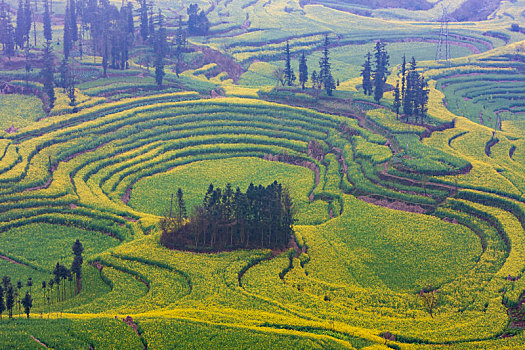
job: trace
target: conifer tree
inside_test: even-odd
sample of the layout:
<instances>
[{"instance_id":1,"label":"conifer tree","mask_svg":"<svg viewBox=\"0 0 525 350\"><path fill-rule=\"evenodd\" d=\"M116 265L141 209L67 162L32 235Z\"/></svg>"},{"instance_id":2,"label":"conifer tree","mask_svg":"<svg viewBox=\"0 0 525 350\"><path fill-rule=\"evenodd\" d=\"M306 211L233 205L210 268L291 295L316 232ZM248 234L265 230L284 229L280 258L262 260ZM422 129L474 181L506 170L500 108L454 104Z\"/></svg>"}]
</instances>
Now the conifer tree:
<instances>
[{"instance_id":1,"label":"conifer tree","mask_svg":"<svg viewBox=\"0 0 525 350\"><path fill-rule=\"evenodd\" d=\"M286 83L286 85L291 86L293 86L296 79L291 63L291 59L289 43L288 40L286 44L285 55L285 62L284 75Z\"/></svg>"},{"instance_id":2,"label":"conifer tree","mask_svg":"<svg viewBox=\"0 0 525 350\"><path fill-rule=\"evenodd\" d=\"M399 113L401 105L402 105L401 100L400 92L399 87L399 81L397 81L396 86L394 90L394 100L393 105L394 109L396 112L396 118L399 119Z\"/></svg>"},{"instance_id":3,"label":"conifer tree","mask_svg":"<svg viewBox=\"0 0 525 350\"><path fill-rule=\"evenodd\" d=\"M54 63L54 56L52 52L51 43L50 41L47 41L45 47L43 60L44 66L41 73L43 77L44 92L45 92L48 98L48 105L47 107L50 112L53 109L55 101L54 84L54 72L55 68Z\"/></svg>"},{"instance_id":4,"label":"conifer tree","mask_svg":"<svg viewBox=\"0 0 525 350\"><path fill-rule=\"evenodd\" d=\"M71 38L73 42L77 42L78 40L78 29L77 16L77 12L75 0L69 0L70 6L70 18L69 22L71 33Z\"/></svg>"},{"instance_id":5,"label":"conifer tree","mask_svg":"<svg viewBox=\"0 0 525 350\"><path fill-rule=\"evenodd\" d=\"M22 304L24 308L24 310L28 319L30 316L30 311L33 305L33 300L29 292L26 292L26 294L24 298L22 300Z\"/></svg>"},{"instance_id":6,"label":"conifer tree","mask_svg":"<svg viewBox=\"0 0 525 350\"><path fill-rule=\"evenodd\" d=\"M314 70L311 76L312 88L317 89L318 87L319 80L318 77L317 72L318 71Z\"/></svg>"},{"instance_id":7,"label":"conifer tree","mask_svg":"<svg viewBox=\"0 0 525 350\"><path fill-rule=\"evenodd\" d=\"M184 198L183 197L183 192L181 188L179 188L177 192L177 198L178 216L178 220L179 224L182 224L183 220L187 218L187 211Z\"/></svg>"},{"instance_id":8,"label":"conifer tree","mask_svg":"<svg viewBox=\"0 0 525 350\"><path fill-rule=\"evenodd\" d=\"M128 2L127 5L127 24L128 32L131 36L133 39L135 35L135 30L133 13L134 11L133 4L130 2Z\"/></svg>"},{"instance_id":9,"label":"conifer tree","mask_svg":"<svg viewBox=\"0 0 525 350\"><path fill-rule=\"evenodd\" d=\"M11 278L8 276L4 275L2 279L2 284L4 291L5 292L6 292L8 287L11 283Z\"/></svg>"},{"instance_id":10,"label":"conifer tree","mask_svg":"<svg viewBox=\"0 0 525 350\"><path fill-rule=\"evenodd\" d=\"M23 15L24 17L23 23L24 21L24 37L26 41L26 47L30 47L30 35L32 20L32 12L31 7L30 0L25 0Z\"/></svg>"},{"instance_id":11,"label":"conifer tree","mask_svg":"<svg viewBox=\"0 0 525 350\"><path fill-rule=\"evenodd\" d=\"M375 49L375 68L373 76L374 90L374 100L378 103L382 98L384 93L385 85L387 79L389 60L389 56L386 50L386 45L381 41L377 41Z\"/></svg>"},{"instance_id":12,"label":"conifer tree","mask_svg":"<svg viewBox=\"0 0 525 350\"><path fill-rule=\"evenodd\" d=\"M303 52L300 58L299 65L299 82L301 83L303 91L305 89L305 85L308 81L308 71L307 60L304 52Z\"/></svg>"},{"instance_id":13,"label":"conifer tree","mask_svg":"<svg viewBox=\"0 0 525 350\"><path fill-rule=\"evenodd\" d=\"M84 250L82 243L81 243L78 238L73 245L72 250L73 250L74 258L71 269L72 273L75 275L77 287L77 294L80 293L82 284L81 285L83 259L82 254Z\"/></svg>"},{"instance_id":14,"label":"conifer tree","mask_svg":"<svg viewBox=\"0 0 525 350\"><path fill-rule=\"evenodd\" d=\"M32 294L32 291L33 281L32 277L28 277L28 279L26 283L26 286L30 288L30 294Z\"/></svg>"},{"instance_id":15,"label":"conifer tree","mask_svg":"<svg viewBox=\"0 0 525 350\"><path fill-rule=\"evenodd\" d=\"M46 304L46 299L47 285L46 281L42 281L42 284L41 284L43 292L43 303L44 309Z\"/></svg>"},{"instance_id":16,"label":"conifer tree","mask_svg":"<svg viewBox=\"0 0 525 350\"><path fill-rule=\"evenodd\" d=\"M140 32L143 42L147 41L149 34L148 12L148 10L146 0L142 0L140 3L141 7L140 8Z\"/></svg>"},{"instance_id":17,"label":"conifer tree","mask_svg":"<svg viewBox=\"0 0 525 350\"><path fill-rule=\"evenodd\" d=\"M163 18L161 10L159 10L159 29L156 31L155 36L154 55L155 53L155 79L158 86L162 86L164 75L165 77L164 66L164 59L167 54L167 45L166 30L163 24Z\"/></svg>"},{"instance_id":18,"label":"conifer tree","mask_svg":"<svg viewBox=\"0 0 525 350\"><path fill-rule=\"evenodd\" d=\"M9 12L7 15L7 20L6 33L4 47L4 53L10 60L10 57L14 56L15 52L15 31L11 22L11 18Z\"/></svg>"},{"instance_id":19,"label":"conifer tree","mask_svg":"<svg viewBox=\"0 0 525 350\"><path fill-rule=\"evenodd\" d=\"M18 313L20 314L21 308L21 290L23 286L23 285L21 281L18 281L16 286L18 290L16 294L17 296L18 309Z\"/></svg>"},{"instance_id":20,"label":"conifer tree","mask_svg":"<svg viewBox=\"0 0 525 350\"><path fill-rule=\"evenodd\" d=\"M332 91L336 88L334 79L331 72L331 66L329 58L329 38L327 33L325 36L324 44L323 55L319 62L320 69L318 77L322 86L326 91L328 96L332 96Z\"/></svg>"},{"instance_id":21,"label":"conifer tree","mask_svg":"<svg viewBox=\"0 0 525 350\"><path fill-rule=\"evenodd\" d=\"M19 49L23 48L26 41L25 35L26 27L26 22L25 24L26 19L23 2L24 1L20 0L18 2L18 7L16 17L15 40L16 45Z\"/></svg>"},{"instance_id":22,"label":"conifer tree","mask_svg":"<svg viewBox=\"0 0 525 350\"><path fill-rule=\"evenodd\" d=\"M202 36L207 35L209 30L210 24L208 19L204 11L200 10L198 4L190 4L187 10L188 17L188 29L189 35Z\"/></svg>"},{"instance_id":23,"label":"conifer tree","mask_svg":"<svg viewBox=\"0 0 525 350\"><path fill-rule=\"evenodd\" d=\"M69 5L69 4L66 5L64 22L63 35L63 49L65 61L69 58L70 52L72 48L72 40L71 19L71 11Z\"/></svg>"},{"instance_id":24,"label":"conifer tree","mask_svg":"<svg viewBox=\"0 0 525 350\"><path fill-rule=\"evenodd\" d=\"M0 284L0 322L2 319L2 315L3 313L6 309L6 307L4 299L4 291L2 286Z\"/></svg>"},{"instance_id":25,"label":"conifer tree","mask_svg":"<svg viewBox=\"0 0 525 350\"><path fill-rule=\"evenodd\" d=\"M8 37L9 33L9 29L8 28L10 24L11 20L9 16L9 13L7 9L7 5L5 2L5 0L1 0L0 7L0 42L2 45L2 50L5 55L7 55L7 53L6 46L9 39Z\"/></svg>"},{"instance_id":26,"label":"conifer tree","mask_svg":"<svg viewBox=\"0 0 525 350\"><path fill-rule=\"evenodd\" d=\"M178 78L182 70L183 57L183 53L186 47L187 43L187 34L182 25L182 18L183 17L179 16L178 28L176 33L175 42L175 53L174 51L176 61L175 72Z\"/></svg>"},{"instance_id":27,"label":"conifer tree","mask_svg":"<svg viewBox=\"0 0 525 350\"><path fill-rule=\"evenodd\" d=\"M52 33L50 16L49 9L48 0L44 0L44 15L43 19L44 33L44 37L46 41L51 42L52 40Z\"/></svg>"},{"instance_id":28,"label":"conifer tree","mask_svg":"<svg viewBox=\"0 0 525 350\"><path fill-rule=\"evenodd\" d=\"M9 284L6 289L6 307L8 311L9 317L11 319L13 315L13 308L15 304L15 299L13 287L11 284Z\"/></svg>"},{"instance_id":29,"label":"conifer tree","mask_svg":"<svg viewBox=\"0 0 525 350\"><path fill-rule=\"evenodd\" d=\"M369 51L365 57L365 63L363 64L363 68L361 72L363 90L364 94L369 96L371 95L373 91L373 87L371 78L372 74L371 59L372 55Z\"/></svg>"},{"instance_id":30,"label":"conifer tree","mask_svg":"<svg viewBox=\"0 0 525 350\"><path fill-rule=\"evenodd\" d=\"M400 92L401 94L401 100L405 99L404 98L406 85L406 57L407 56L403 55L403 59L401 67L401 88Z\"/></svg>"}]
</instances>

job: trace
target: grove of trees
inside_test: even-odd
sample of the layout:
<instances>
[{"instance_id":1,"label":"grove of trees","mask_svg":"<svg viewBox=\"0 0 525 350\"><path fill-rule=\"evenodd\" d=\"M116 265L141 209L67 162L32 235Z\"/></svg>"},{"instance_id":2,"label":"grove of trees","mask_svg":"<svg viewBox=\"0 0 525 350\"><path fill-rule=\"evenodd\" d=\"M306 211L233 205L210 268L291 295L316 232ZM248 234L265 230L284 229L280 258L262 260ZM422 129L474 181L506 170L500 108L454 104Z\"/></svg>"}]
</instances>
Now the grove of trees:
<instances>
[{"instance_id":1,"label":"grove of trees","mask_svg":"<svg viewBox=\"0 0 525 350\"><path fill-rule=\"evenodd\" d=\"M185 217L185 207L181 189L178 193L175 211L170 210L170 215L161 220L160 225L162 232L160 243L171 249L214 250L260 248L281 248L287 245L293 233L294 213L294 208L290 193L280 184L275 182L265 187L261 185L257 186L250 184L245 193L238 188L234 191L229 183L224 189L216 188L211 183L206 193L202 204L195 208L187 221Z\"/></svg>"}]
</instances>

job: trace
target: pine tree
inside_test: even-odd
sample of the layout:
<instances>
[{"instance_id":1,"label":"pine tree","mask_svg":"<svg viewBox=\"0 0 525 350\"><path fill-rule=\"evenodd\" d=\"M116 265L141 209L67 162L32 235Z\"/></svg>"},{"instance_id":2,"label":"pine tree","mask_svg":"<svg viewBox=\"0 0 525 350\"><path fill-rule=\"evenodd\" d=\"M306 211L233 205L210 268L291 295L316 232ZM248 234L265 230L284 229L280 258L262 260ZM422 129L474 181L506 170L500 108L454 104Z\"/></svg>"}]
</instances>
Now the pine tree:
<instances>
[{"instance_id":1,"label":"pine tree","mask_svg":"<svg viewBox=\"0 0 525 350\"><path fill-rule=\"evenodd\" d=\"M4 44L4 54L9 58L15 55L15 31L11 22L11 18L8 12L7 17L7 23L5 40L6 40Z\"/></svg>"},{"instance_id":2,"label":"pine tree","mask_svg":"<svg viewBox=\"0 0 525 350\"><path fill-rule=\"evenodd\" d=\"M150 10L149 21L149 27L148 29L150 38L154 40L155 38L155 26L154 17L153 8L152 6ZM153 44L154 46L154 43Z\"/></svg>"},{"instance_id":3,"label":"pine tree","mask_svg":"<svg viewBox=\"0 0 525 350\"><path fill-rule=\"evenodd\" d=\"M82 269L83 259L82 254L84 250L82 243L77 239L73 245L72 250L73 250L74 258L71 269L72 273L75 275L77 287L77 294L80 293L82 285L81 283L82 273Z\"/></svg>"},{"instance_id":4,"label":"pine tree","mask_svg":"<svg viewBox=\"0 0 525 350\"><path fill-rule=\"evenodd\" d=\"M24 35L26 42L26 47L30 47L30 35L32 20L32 12L31 7L30 0L25 1L23 17L24 15Z\"/></svg>"},{"instance_id":5,"label":"pine tree","mask_svg":"<svg viewBox=\"0 0 525 350\"><path fill-rule=\"evenodd\" d=\"M371 95L373 91L373 87L371 79L372 74L371 59L372 55L369 51L365 57L365 63L363 64L363 68L361 72L363 90L364 94L369 96Z\"/></svg>"},{"instance_id":6,"label":"pine tree","mask_svg":"<svg viewBox=\"0 0 525 350\"><path fill-rule=\"evenodd\" d=\"M11 319L13 315L13 308L15 304L15 300L13 286L10 284L9 284L6 289L6 307L8 311L9 317Z\"/></svg>"},{"instance_id":7,"label":"pine tree","mask_svg":"<svg viewBox=\"0 0 525 350\"><path fill-rule=\"evenodd\" d=\"M177 199L178 215L178 219L179 225L182 225L183 220L187 218L187 211L184 199L183 198L183 193L181 188L179 188L177 192Z\"/></svg>"},{"instance_id":8,"label":"pine tree","mask_svg":"<svg viewBox=\"0 0 525 350\"><path fill-rule=\"evenodd\" d=\"M148 10L146 0L142 0L140 4L141 5L140 10L140 32L143 42L147 41L149 34L148 12Z\"/></svg>"},{"instance_id":9,"label":"pine tree","mask_svg":"<svg viewBox=\"0 0 525 350\"><path fill-rule=\"evenodd\" d=\"M316 70L315 69L312 73L311 77L312 87L313 89L317 89L318 87L319 80L318 77Z\"/></svg>"},{"instance_id":10,"label":"pine tree","mask_svg":"<svg viewBox=\"0 0 525 350\"><path fill-rule=\"evenodd\" d=\"M305 85L308 81L308 71L307 60L304 52L303 52L300 59L299 64L299 80L302 86L303 91L305 89Z\"/></svg>"},{"instance_id":11,"label":"pine tree","mask_svg":"<svg viewBox=\"0 0 525 350\"><path fill-rule=\"evenodd\" d=\"M0 42L2 45L2 50L5 55L6 53L6 44L8 40L8 25L10 24L10 20L7 9L7 4L6 6L5 0L1 0L0 7Z\"/></svg>"},{"instance_id":12,"label":"pine tree","mask_svg":"<svg viewBox=\"0 0 525 350\"><path fill-rule=\"evenodd\" d=\"M77 13L75 0L69 0L70 4L70 18L69 22L71 33L71 38L73 42L77 42L78 40L78 32Z\"/></svg>"},{"instance_id":13,"label":"pine tree","mask_svg":"<svg viewBox=\"0 0 525 350\"><path fill-rule=\"evenodd\" d=\"M399 87L399 81L397 81L396 86L394 90L394 100L393 105L394 109L396 112L396 119L399 119L399 113L401 105L401 99Z\"/></svg>"},{"instance_id":14,"label":"pine tree","mask_svg":"<svg viewBox=\"0 0 525 350\"><path fill-rule=\"evenodd\" d=\"M384 93L385 85L387 78L387 68L389 64L389 56L386 50L386 44L381 41L377 41L375 49L375 68L373 76L374 90L374 100L378 103L382 98Z\"/></svg>"},{"instance_id":15,"label":"pine tree","mask_svg":"<svg viewBox=\"0 0 525 350\"><path fill-rule=\"evenodd\" d=\"M207 35L209 30L210 24L208 19L204 11L200 10L198 4L190 4L187 10L188 17L188 31L190 35L202 36Z\"/></svg>"},{"instance_id":16,"label":"pine tree","mask_svg":"<svg viewBox=\"0 0 525 350\"><path fill-rule=\"evenodd\" d=\"M73 107L71 112L75 113L77 112L76 103L76 97L75 82L74 77L71 71L70 71L68 76L67 81L66 89L67 95L70 101L69 106Z\"/></svg>"},{"instance_id":17,"label":"pine tree","mask_svg":"<svg viewBox=\"0 0 525 350\"><path fill-rule=\"evenodd\" d=\"M289 43L288 40L286 44L285 55L285 66L284 73L286 84L289 86L293 86L294 82L296 79L293 69L291 65L291 59Z\"/></svg>"},{"instance_id":18,"label":"pine tree","mask_svg":"<svg viewBox=\"0 0 525 350\"><path fill-rule=\"evenodd\" d=\"M33 281L32 277L28 277L28 279L26 283L26 286L30 288L30 294L32 294L32 291Z\"/></svg>"},{"instance_id":19,"label":"pine tree","mask_svg":"<svg viewBox=\"0 0 525 350\"><path fill-rule=\"evenodd\" d=\"M5 310L6 310L6 306L4 300L4 291L2 286L0 284L0 322L2 319L2 315Z\"/></svg>"},{"instance_id":20,"label":"pine tree","mask_svg":"<svg viewBox=\"0 0 525 350\"><path fill-rule=\"evenodd\" d=\"M11 278L8 276L4 275L2 278L2 282L1 282L5 293L7 291L8 287L11 283Z\"/></svg>"},{"instance_id":21,"label":"pine tree","mask_svg":"<svg viewBox=\"0 0 525 350\"><path fill-rule=\"evenodd\" d=\"M46 281L42 281L42 284L41 284L43 292L43 312L45 312L46 298L47 285Z\"/></svg>"},{"instance_id":22,"label":"pine tree","mask_svg":"<svg viewBox=\"0 0 525 350\"><path fill-rule=\"evenodd\" d=\"M52 40L52 33L50 16L49 9L48 0L44 0L44 15L43 19L44 33L44 37L46 41L51 42Z\"/></svg>"},{"instance_id":23,"label":"pine tree","mask_svg":"<svg viewBox=\"0 0 525 350\"><path fill-rule=\"evenodd\" d=\"M163 24L163 19L161 10L159 10L159 29L156 31L155 36L154 55L155 53L155 79L158 86L162 86L164 75L165 77L164 66L164 59L167 53L168 48L167 47L166 30Z\"/></svg>"},{"instance_id":24,"label":"pine tree","mask_svg":"<svg viewBox=\"0 0 525 350\"><path fill-rule=\"evenodd\" d=\"M401 79L402 77L401 84L401 91L400 89L401 96L401 100L403 100L405 95L406 81L406 57L407 56L403 55L403 61L401 67Z\"/></svg>"},{"instance_id":25,"label":"pine tree","mask_svg":"<svg viewBox=\"0 0 525 350\"><path fill-rule=\"evenodd\" d=\"M53 109L56 98L55 99L54 86L54 72L55 68L54 63L54 56L52 52L51 43L50 41L47 41L44 52L43 62L44 66L41 73L43 77L44 92L45 92L48 98L48 105L47 107L50 112Z\"/></svg>"},{"instance_id":26,"label":"pine tree","mask_svg":"<svg viewBox=\"0 0 525 350\"><path fill-rule=\"evenodd\" d=\"M175 72L178 78L182 70L183 57L183 53L186 47L187 41L187 34L182 25L182 18L183 17L179 16L178 28L176 34L175 40L176 44L174 53L176 59Z\"/></svg>"},{"instance_id":27,"label":"pine tree","mask_svg":"<svg viewBox=\"0 0 525 350\"><path fill-rule=\"evenodd\" d=\"M26 20L23 2L22 0L19 0L18 4L18 8L16 16L15 40L16 45L19 49L23 48L26 41L25 34L26 29L26 25L25 20Z\"/></svg>"},{"instance_id":28,"label":"pine tree","mask_svg":"<svg viewBox=\"0 0 525 350\"><path fill-rule=\"evenodd\" d=\"M319 62L320 69L318 77L320 81L322 86L326 91L328 96L332 96L332 91L336 88L334 79L331 72L331 65L329 59L329 39L328 34L326 34L324 44L323 55Z\"/></svg>"},{"instance_id":29,"label":"pine tree","mask_svg":"<svg viewBox=\"0 0 525 350\"><path fill-rule=\"evenodd\" d=\"M73 43L72 42L71 15L71 11L68 3L66 6L65 13L63 35L63 48L64 56L66 60L69 58L70 52L72 48Z\"/></svg>"},{"instance_id":30,"label":"pine tree","mask_svg":"<svg viewBox=\"0 0 525 350\"><path fill-rule=\"evenodd\" d=\"M16 286L18 290L17 293L18 312L20 315L21 307L21 290L23 286L23 285L21 281L18 281Z\"/></svg>"},{"instance_id":31,"label":"pine tree","mask_svg":"<svg viewBox=\"0 0 525 350\"><path fill-rule=\"evenodd\" d=\"M423 75L418 74L417 85L416 100L415 104L417 107L417 111L416 115L420 123L423 123L426 116L428 110L428 106L429 92L428 85ZM417 123L417 118L416 121Z\"/></svg>"},{"instance_id":32,"label":"pine tree","mask_svg":"<svg viewBox=\"0 0 525 350\"><path fill-rule=\"evenodd\" d=\"M24 310L28 319L30 316L30 311L33 305L33 300L29 292L26 292L26 294L24 298L22 300L22 304L24 308Z\"/></svg>"},{"instance_id":33,"label":"pine tree","mask_svg":"<svg viewBox=\"0 0 525 350\"><path fill-rule=\"evenodd\" d=\"M133 39L135 35L135 30L133 13L134 11L133 4L130 2L128 2L127 5L127 23L128 33L130 34Z\"/></svg>"}]
</instances>

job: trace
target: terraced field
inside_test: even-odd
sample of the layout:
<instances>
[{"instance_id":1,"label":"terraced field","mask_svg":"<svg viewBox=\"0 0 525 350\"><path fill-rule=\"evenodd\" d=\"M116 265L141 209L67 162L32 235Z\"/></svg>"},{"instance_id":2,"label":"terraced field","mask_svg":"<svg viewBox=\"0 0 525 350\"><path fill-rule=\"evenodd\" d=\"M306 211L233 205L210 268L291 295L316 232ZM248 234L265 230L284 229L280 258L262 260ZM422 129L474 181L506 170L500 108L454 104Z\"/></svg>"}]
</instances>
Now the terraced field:
<instances>
[{"instance_id":1,"label":"terraced field","mask_svg":"<svg viewBox=\"0 0 525 350\"><path fill-rule=\"evenodd\" d=\"M304 1L230 0L213 4L197 1L213 21L209 38L192 37L189 42L196 48L179 78L168 64L164 87L157 88L152 71L142 65L143 46L133 51L129 71L109 70L109 77L101 77L100 56L76 60L78 109L75 113L62 89L57 89L57 106L46 114L38 97L43 91L35 72L24 90L25 70L0 71L11 94L0 96L0 114L5 115L0 134L0 276L9 275L14 283L32 278L33 307L30 320L16 307L13 321L0 320L0 348L121 349L227 348L340 349L520 349L525 343L523 319L525 299L525 142L523 100L523 55L516 51L521 36L510 32L505 13L517 16L525 5L520 0L513 6L505 2L485 23L451 23L453 58L448 64L433 62L439 30L435 9L371 9L374 18L336 10ZM189 209L200 203L209 184L245 188L251 183L266 185L276 180L289 188L297 210L294 236L286 249L239 250L210 253L170 250L160 245L159 219L168 211L171 194L182 188ZM422 125L404 124L391 110L393 95L389 90L379 105L361 93L358 75L363 55L379 37L388 41L393 67L387 83L395 84L402 54L415 55L430 85L429 116ZM342 85L331 98L298 88L275 88L274 68L282 65L282 51L288 39L294 57L305 51L309 62L317 63L322 35L331 32L333 68ZM71 245L79 238L85 247L81 293L71 294L72 280L60 291L40 284L51 279L56 263L72 264ZM185 11L182 0L169 4L168 31L174 31L178 14ZM437 305L430 314L422 299L425 291L437 295ZM449 1L457 9L464 1ZM419 15L430 22L414 22ZM212 54L221 59L209 64Z\"/></svg>"}]
</instances>

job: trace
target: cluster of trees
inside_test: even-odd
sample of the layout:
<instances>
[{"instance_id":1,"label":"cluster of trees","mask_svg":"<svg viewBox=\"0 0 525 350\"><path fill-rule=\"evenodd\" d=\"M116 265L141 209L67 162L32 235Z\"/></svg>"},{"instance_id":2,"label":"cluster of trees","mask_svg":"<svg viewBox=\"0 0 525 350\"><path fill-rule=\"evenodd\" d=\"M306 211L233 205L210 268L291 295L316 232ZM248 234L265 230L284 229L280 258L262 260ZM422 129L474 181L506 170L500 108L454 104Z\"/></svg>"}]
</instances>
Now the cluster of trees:
<instances>
[{"instance_id":1,"label":"cluster of trees","mask_svg":"<svg viewBox=\"0 0 525 350\"><path fill-rule=\"evenodd\" d=\"M251 248L273 248L286 246L293 232L294 214L294 208L290 193L280 184L275 182L267 186L255 186L251 183L245 193L238 188L234 191L229 183L224 190L210 185L201 205L196 207L187 222L186 217L186 210L181 189L178 193L175 214L170 209L170 216L163 218L160 223L162 231L161 244L171 249L184 249L193 248L198 250L205 249L217 250Z\"/></svg>"},{"instance_id":2,"label":"cluster of trees","mask_svg":"<svg viewBox=\"0 0 525 350\"><path fill-rule=\"evenodd\" d=\"M78 238L72 247L74 258L70 269L57 262L53 272L54 277L47 282L42 280L43 298L43 309L54 301L53 290L56 285L56 302L65 301L67 294L73 295L80 293L81 289L82 268L83 260L82 254L84 250L83 246ZM18 304L18 315L23 307L28 319L30 315L30 311L33 306L32 290L33 282L33 278L29 276L25 285L19 280L13 287L10 276L3 276L0 286L0 320L3 312L7 310L10 319L13 315L13 310ZM22 289L24 286L28 288L23 298L23 293ZM69 293L66 291L67 285L66 281L69 281Z\"/></svg>"},{"instance_id":3,"label":"cluster of trees","mask_svg":"<svg viewBox=\"0 0 525 350\"><path fill-rule=\"evenodd\" d=\"M386 49L386 44L380 40L376 43L374 55L374 60L375 66L372 68L372 55L369 51L365 57L365 61L361 72L362 80L362 85L364 94L370 96L374 93L374 100L378 103L383 97L385 91L386 83L388 77L389 55Z\"/></svg>"},{"instance_id":4,"label":"cluster of trees","mask_svg":"<svg viewBox=\"0 0 525 350\"><path fill-rule=\"evenodd\" d=\"M319 72L314 70L310 78L312 84L312 88L320 90L323 89L326 91L327 95L331 96L337 85L331 71L331 66L329 50L329 46L330 44L328 35L325 35L323 46L323 54L319 62ZM295 82L297 78L294 72L291 62L291 56L289 42L287 41L285 49L285 68L279 68L274 71L274 77L280 82L282 86L294 86ZM306 57L304 51L299 58L299 82L304 90L309 79L309 71Z\"/></svg>"},{"instance_id":5,"label":"cluster of trees","mask_svg":"<svg viewBox=\"0 0 525 350\"><path fill-rule=\"evenodd\" d=\"M400 110L402 109L403 113L403 118L407 123L410 122L411 117L415 123L423 123L428 110L429 88L424 76L417 71L417 64L414 56L410 62L410 66L407 70L406 59L407 58L403 57L403 62L401 66L401 87L398 80L394 92L394 108L399 119Z\"/></svg>"},{"instance_id":6,"label":"cluster of trees","mask_svg":"<svg viewBox=\"0 0 525 350\"><path fill-rule=\"evenodd\" d=\"M17 47L20 49L28 48L30 45L30 35L32 24L35 32L35 47L36 45L36 27L34 23L34 14L31 5L30 0L25 0L25 2L19 0L18 9L16 12L16 26L13 26L10 8L3 0L0 4L0 42L2 45L3 54L9 57L13 56Z\"/></svg>"},{"instance_id":7,"label":"cluster of trees","mask_svg":"<svg viewBox=\"0 0 525 350\"><path fill-rule=\"evenodd\" d=\"M20 314L23 307L28 319L29 318L30 310L33 305L33 300L31 296L31 291L33 283L32 279L30 276L25 284L25 285L20 281L17 282L15 287L11 282L11 278L8 276L3 276L0 286L0 320L1 320L3 312L7 310L9 318L12 318L14 309L18 306L18 314ZM24 297L22 298L23 293L22 289L24 286L30 288L26 292Z\"/></svg>"},{"instance_id":8,"label":"cluster of trees","mask_svg":"<svg viewBox=\"0 0 525 350\"><path fill-rule=\"evenodd\" d=\"M63 61L56 68L56 58L53 52L53 36L50 10L48 0L44 0L42 12L44 45L41 76L47 98L46 109L51 111L56 100L54 90L56 85L63 87L70 100L70 105L76 107L75 80L73 56L84 56L88 42L91 48L90 54L95 58L102 57L101 66L106 77L108 69L128 69L130 53L136 42L151 46L151 55L147 55L145 62L149 69L150 62L154 65L157 85L162 86L165 73L165 59L170 56L177 58L176 73L180 74L183 52L187 51L187 35L207 35L210 25L205 13L194 3L187 8L188 17L187 28L183 27L182 17L179 21L179 27L170 46L167 40L167 33L164 27L164 17L161 11L155 12L152 3L146 0L139 0L139 9L135 11L132 2L122 3L120 8L106 0L66 0L62 37ZM16 26L13 25L12 10L4 0L0 2L0 42L3 54L8 57L15 55L17 48L26 50L27 57L29 55L31 24L33 25L35 47L37 42L36 20L38 9L36 5L32 9L30 0L19 0L19 7L16 13ZM140 22L138 30L140 35L136 38L135 17L136 11ZM58 68L61 80L56 84L53 77ZM56 44L61 44L58 38Z\"/></svg>"},{"instance_id":9,"label":"cluster of trees","mask_svg":"<svg viewBox=\"0 0 525 350\"><path fill-rule=\"evenodd\" d=\"M200 36L204 36L208 34L210 26L210 23L207 17L205 12L199 8L198 4L192 4L187 8L188 20L188 31L190 35Z\"/></svg>"}]
</instances>

